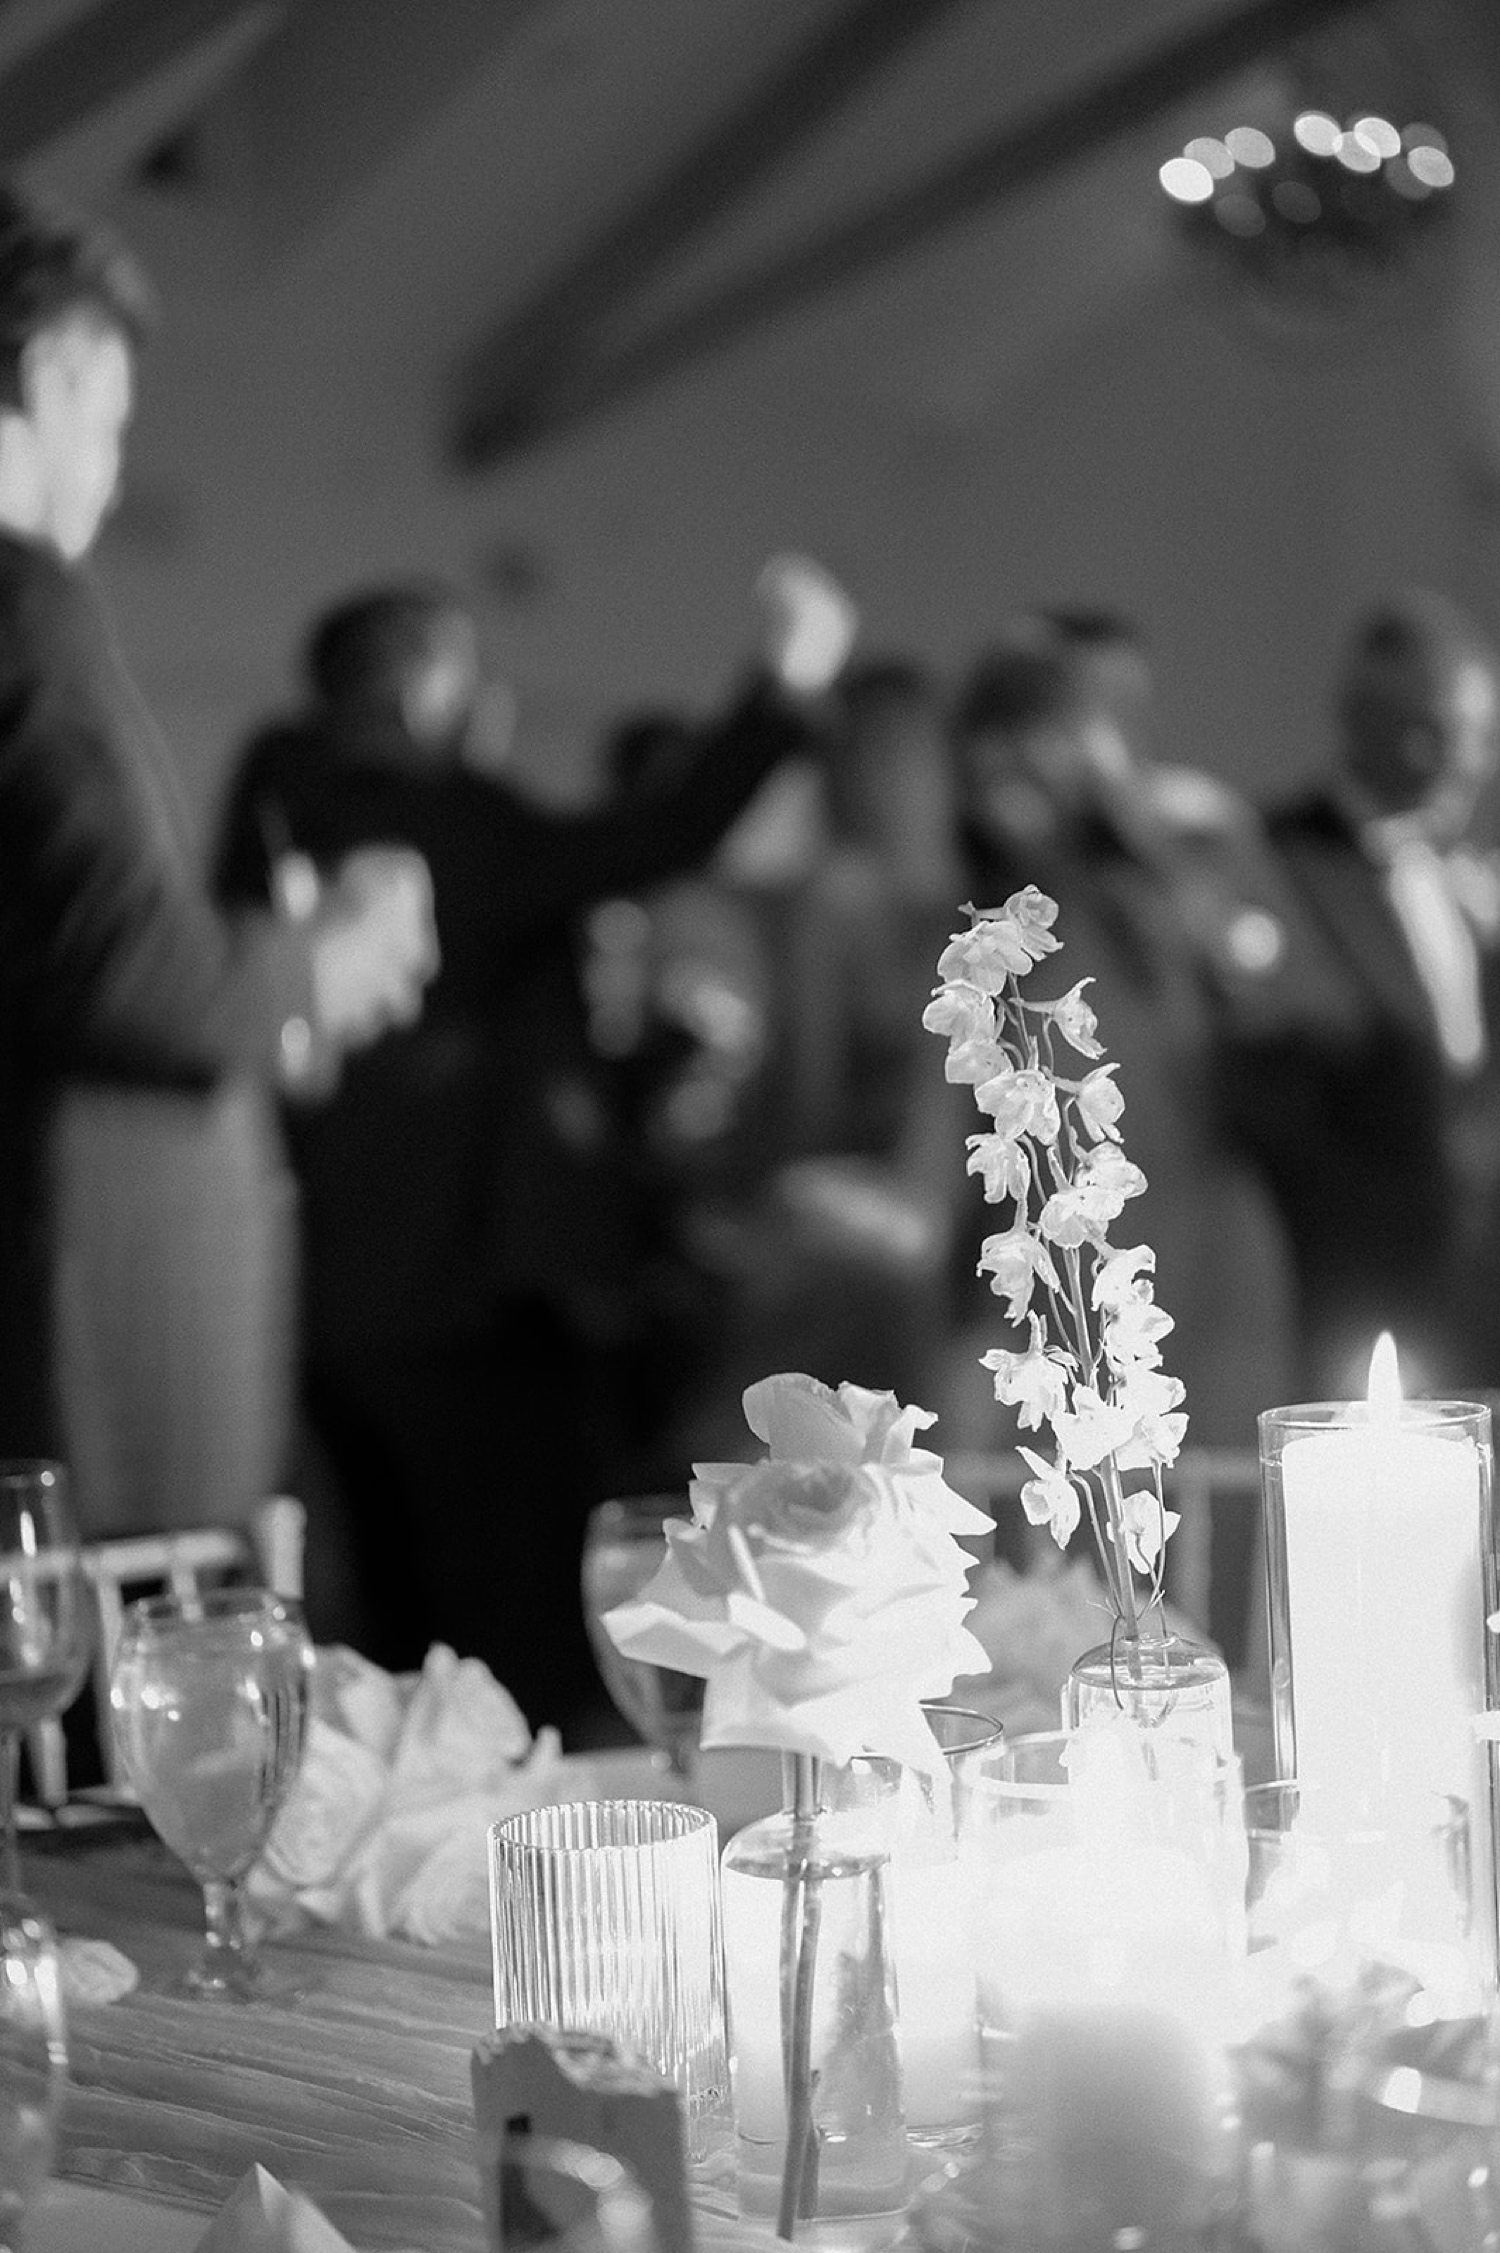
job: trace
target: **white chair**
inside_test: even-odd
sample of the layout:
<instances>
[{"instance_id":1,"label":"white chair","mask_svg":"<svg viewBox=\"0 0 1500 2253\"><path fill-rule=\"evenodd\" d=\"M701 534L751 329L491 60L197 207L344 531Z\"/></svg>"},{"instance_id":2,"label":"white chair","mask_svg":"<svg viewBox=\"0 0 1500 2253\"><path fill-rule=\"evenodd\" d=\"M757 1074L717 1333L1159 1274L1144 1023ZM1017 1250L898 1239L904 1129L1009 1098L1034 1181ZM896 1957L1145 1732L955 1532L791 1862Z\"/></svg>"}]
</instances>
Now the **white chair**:
<instances>
[{"instance_id":1,"label":"white chair","mask_svg":"<svg viewBox=\"0 0 1500 2253\"><path fill-rule=\"evenodd\" d=\"M280 1595L299 1598L303 1591L305 1507L292 1497L277 1496L260 1505L246 1527L214 1527L126 1537L84 1545L82 1555L96 1604L96 1636L92 1670L98 1734L108 1784L118 1784L109 1703L109 1682L126 1603L139 1596L166 1591L184 1595L237 1580L258 1582ZM50 1806L67 1799L67 1765L62 1722L49 1718L28 1734L28 1750L37 1797Z\"/></svg>"}]
</instances>

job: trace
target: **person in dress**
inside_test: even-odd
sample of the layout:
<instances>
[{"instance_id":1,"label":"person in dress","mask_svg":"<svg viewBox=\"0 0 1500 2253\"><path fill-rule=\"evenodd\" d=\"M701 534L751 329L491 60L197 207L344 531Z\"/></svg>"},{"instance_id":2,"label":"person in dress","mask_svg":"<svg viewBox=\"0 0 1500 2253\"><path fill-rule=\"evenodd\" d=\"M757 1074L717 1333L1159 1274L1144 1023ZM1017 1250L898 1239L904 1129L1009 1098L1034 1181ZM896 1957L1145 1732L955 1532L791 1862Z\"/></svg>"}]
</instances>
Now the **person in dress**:
<instances>
[{"instance_id":1,"label":"person in dress","mask_svg":"<svg viewBox=\"0 0 1500 2253\"><path fill-rule=\"evenodd\" d=\"M265 912L232 929L213 909L188 841L170 758L127 674L86 561L117 492L149 297L129 255L97 231L0 188L0 1456L65 1455L74 1465L86 1529L119 1504L151 1519L242 1515L264 1497L276 1453L268 1363L279 1324L273 1135L263 1095L268 1083L336 1069L340 1053L415 1015L434 958L425 872L412 854L366 856L335 870L316 914L294 927ZM193 1146L194 1225L147 1190L151 1223L141 1227L137 1202L153 1129L170 1114L169 1141ZM128 1426L141 1465L127 1503L120 1504L111 1436ZM246 1339L261 1359L245 1374Z\"/></svg>"}]
</instances>

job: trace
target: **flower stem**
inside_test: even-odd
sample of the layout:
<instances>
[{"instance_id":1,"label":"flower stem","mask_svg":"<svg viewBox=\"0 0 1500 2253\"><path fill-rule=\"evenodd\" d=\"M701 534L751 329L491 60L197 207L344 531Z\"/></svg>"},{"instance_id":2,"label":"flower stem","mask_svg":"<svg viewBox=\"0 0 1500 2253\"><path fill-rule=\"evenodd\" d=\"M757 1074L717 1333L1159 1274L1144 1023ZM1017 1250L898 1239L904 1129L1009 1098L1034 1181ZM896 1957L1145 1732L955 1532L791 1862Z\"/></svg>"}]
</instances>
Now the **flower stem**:
<instances>
[{"instance_id":1,"label":"flower stem","mask_svg":"<svg viewBox=\"0 0 1500 2253\"><path fill-rule=\"evenodd\" d=\"M783 1755L784 1790L793 1825L783 1904L780 1991L786 2139L776 2235L791 2242L797 2221L817 2212L819 2139L812 2111L817 2077L811 2067L812 2014L821 1908L821 1883L815 1855L815 1828L821 1800L821 1763L815 1756L789 1752Z\"/></svg>"},{"instance_id":2,"label":"flower stem","mask_svg":"<svg viewBox=\"0 0 1500 2253\"><path fill-rule=\"evenodd\" d=\"M1123 1498L1118 1466L1113 1456L1108 1456L1101 1465L1111 1543L1115 1549L1116 1577L1122 1640L1126 1647L1128 1667L1136 1671L1140 1626L1133 1575L1124 1523Z\"/></svg>"}]
</instances>

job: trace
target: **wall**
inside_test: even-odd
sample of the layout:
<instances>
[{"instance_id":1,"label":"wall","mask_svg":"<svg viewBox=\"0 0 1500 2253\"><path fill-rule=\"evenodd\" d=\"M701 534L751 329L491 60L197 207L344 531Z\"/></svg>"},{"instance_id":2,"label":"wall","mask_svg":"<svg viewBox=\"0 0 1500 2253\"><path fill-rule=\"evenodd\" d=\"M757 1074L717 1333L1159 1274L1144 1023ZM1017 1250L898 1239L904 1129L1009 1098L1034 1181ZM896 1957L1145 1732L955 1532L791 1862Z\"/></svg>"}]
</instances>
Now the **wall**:
<instances>
[{"instance_id":1,"label":"wall","mask_svg":"<svg viewBox=\"0 0 1500 2253\"><path fill-rule=\"evenodd\" d=\"M942 355L971 336L922 326L951 303L983 304L987 271L973 241L949 246L919 292L908 275L817 310L485 480L462 483L436 459L434 376L413 335L405 359L388 344L374 383L328 289L327 257L174 307L145 371L135 501L101 555L134 659L206 806L237 734L284 691L289 654L309 612L353 583L410 566L446 569L480 593L490 656L521 688L526 769L549 791L586 787L591 743L613 710L645 700L712 701L745 655L749 587L763 555L783 544L811 547L860 593L872 643L907 647L954 671L1008 606L1043 598L1112 603L1140 616L1160 654L1163 754L1209 765L1263 796L1290 785L1318 756L1327 672L1351 609L1394 582L1422 578L1477 596L1500 627L1463 474L1467 446L1444 324L1431 319L1328 356L1266 349L1242 317L1152 247L1101 287L1075 288L1027 333L1027 296L1004 353L961 383L941 380ZM481 565L497 546L535 562L535 585L501 601L483 591ZM1056 229L1032 246L1057 257Z\"/></svg>"}]
</instances>

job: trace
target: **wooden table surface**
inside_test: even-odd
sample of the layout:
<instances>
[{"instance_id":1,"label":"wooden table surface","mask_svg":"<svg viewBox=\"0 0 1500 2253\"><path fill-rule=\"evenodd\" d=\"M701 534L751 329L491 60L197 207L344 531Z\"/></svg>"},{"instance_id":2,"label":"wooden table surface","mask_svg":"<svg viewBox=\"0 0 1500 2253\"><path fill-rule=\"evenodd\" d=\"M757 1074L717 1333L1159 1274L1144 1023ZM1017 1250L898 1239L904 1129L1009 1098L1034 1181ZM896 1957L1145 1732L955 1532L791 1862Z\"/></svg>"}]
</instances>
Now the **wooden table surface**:
<instances>
[{"instance_id":1,"label":"wooden table surface","mask_svg":"<svg viewBox=\"0 0 1500 2253\"><path fill-rule=\"evenodd\" d=\"M470 2054L493 2021L487 1944L447 1950L370 1942L321 1930L273 1945L269 1964L296 1987L296 1999L243 2005L177 1997L167 1991L194 1955L202 1928L197 1888L154 1837L94 1843L76 1836L23 1842L23 1882L63 1935L109 1939L140 1967L141 1986L122 2001L70 2011L70 2091L56 2173L62 2177L209 2213L220 2207L248 2166L258 2161L288 2186L303 2189L360 2253L484 2253L473 2147Z\"/></svg>"}]
</instances>

